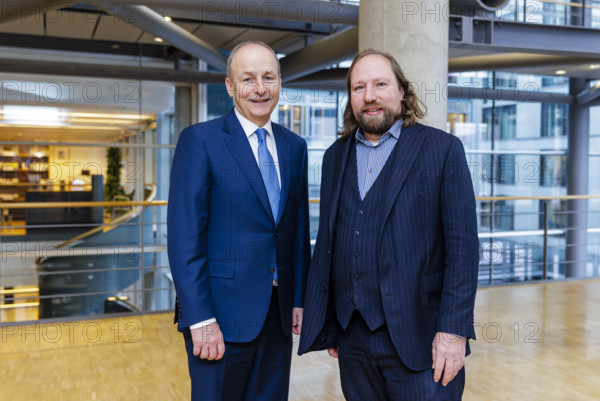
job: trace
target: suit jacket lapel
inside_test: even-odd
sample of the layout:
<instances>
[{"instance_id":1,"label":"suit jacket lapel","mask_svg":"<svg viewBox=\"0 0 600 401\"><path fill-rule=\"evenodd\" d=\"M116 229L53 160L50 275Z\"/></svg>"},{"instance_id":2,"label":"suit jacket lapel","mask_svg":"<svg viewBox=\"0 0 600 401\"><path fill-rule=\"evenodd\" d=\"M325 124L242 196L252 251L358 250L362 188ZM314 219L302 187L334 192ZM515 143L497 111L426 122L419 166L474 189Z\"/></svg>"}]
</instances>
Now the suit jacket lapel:
<instances>
[{"instance_id":1,"label":"suit jacket lapel","mask_svg":"<svg viewBox=\"0 0 600 401\"><path fill-rule=\"evenodd\" d=\"M351 146L355 145L354 137L348 137L339 140L335 155L333 181L333 190L331 200L331 204L329 216L329 237L331 241L333 238L333 229L335 226L341 191L342 184L345 171L348 161Z\"/></svg>"},{"instance_id":2,"label":"suit jacket lapel","mask_svg":"<svg viewBox=\"0 0 600 401\"><path fill-rule=\"evenodd\" d=\"M389 175L389 181L383 204L383 221L386 222L389 215L401 190L406 179L413 168L417 156L425 140L425 136L423 132L419 132L424 128L420 125L408 127L402 129L399 139L386 164L391 163L390 168L393 173Z\"/></svg>"},{"instance_id":3,"label":"suit jacket lapel","mask_svg":"<svg viewBox=\"0 0 600 401\"><path fill-rule=\"evenodd\" d=\"M273 216L265 186L260 172L258 164L250 146L248 139L232 109L225 117L224 131L230 134L225 140L226 143L235 160L246 179L255 192L263 207L270 218L275 222Z\"/></svg>"},{"instance_id":4,"label":"suit jacket lapel","mask_svg":"<svg viewBox=\"0 0 600 401\"><path fill-rule=\"evenodd\" d=\"M279 222L280 219L284 210L289 190L290 180L291 147L286 133L281 128L278 124L272 123L272 127L276 145L278 157L278 161L281 179L281 193L279 211L279 216L277 216L276 222Z\"/></svg>"}]
</instances>

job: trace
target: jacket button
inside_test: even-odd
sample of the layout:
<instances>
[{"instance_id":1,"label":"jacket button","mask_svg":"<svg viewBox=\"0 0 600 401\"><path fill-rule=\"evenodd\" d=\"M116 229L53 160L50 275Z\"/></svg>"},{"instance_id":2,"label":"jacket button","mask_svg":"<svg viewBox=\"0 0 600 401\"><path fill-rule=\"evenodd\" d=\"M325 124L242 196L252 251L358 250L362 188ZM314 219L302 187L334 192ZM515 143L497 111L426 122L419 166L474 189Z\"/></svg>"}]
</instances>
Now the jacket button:
<instances>
[{"instance_id":1,"label":"jacket button","mask_svg":"<svg viewBox=\"0 0 600 401\"><path fill-rule=\"evenodd\" d=\"M271 267L270 270L271 273L274 273L275 272L275 268L273 267Z\"/></svg>"},{"instance_id":2,"label":"jacket button","mask_svg":"<svg viewBox=\"0 0 600 401\"><path fill-rule=\"evenodd\" d=\"M323 291L326 292L328 291L328 286L326 285L324 286L323 287Z\"/></svg>"},{"instance_id":3,"label":"jacket button","mask_svg":"<svg viewBox=\"0 0 600 401\"><path fill-rule=\"evenodd\" d=\"M361 216L363 216L364 212L361 210L357 213Z\"/></svg>"},{"instance_id":4,"label":"jacket button","mask_svg":"<svg viewBox=\"0 0 600 401\"><path fill-rule=\"evenodd\" d=\"M275 231L275 236L278 237L280 236L280 232L278 230L276 233Z\"/></svg>"},{"instance_id":5,"label":"jacket button","mask_svg":"<svg viewBox=\"0 0 600 401\"><path fill-rule=\"evenodd\" d=\"M331 255L331 251L329 248L327 251L328 256L329 255Z\"/></svg>"}]
</instances>

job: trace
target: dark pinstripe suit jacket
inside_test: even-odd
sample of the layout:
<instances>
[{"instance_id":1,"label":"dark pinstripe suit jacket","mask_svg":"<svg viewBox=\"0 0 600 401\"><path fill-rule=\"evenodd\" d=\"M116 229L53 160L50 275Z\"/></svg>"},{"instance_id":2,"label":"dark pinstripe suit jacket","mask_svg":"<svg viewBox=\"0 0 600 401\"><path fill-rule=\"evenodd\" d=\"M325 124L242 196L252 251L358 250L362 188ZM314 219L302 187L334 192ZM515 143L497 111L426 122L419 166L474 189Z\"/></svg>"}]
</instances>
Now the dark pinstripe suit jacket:
<instances>
[{"instance_id":1,"label":"dark pinstripe suit jacket","mask_svg":"<svg viewBox=\"0 0 600 401\"><path fill-rule=\"evenodd\" d=\"M386 163L393 163L394 174L390 175L385 200L381 205L384 224L380 227L377 253L381 295L387 326L398 355L409 368L416 370L431 368L432 360L431 352L432 342L436 332L448 332L475 339L473 324L473 312L477 281L479 246L473 187L462 144L459 139L438 129L417 124L403 129L398 142L399 152L394 152ZM319 231L307 282L303 327L298 354L336 346L338 329L329 284L333 241L343 174L347 164L350 146L355 146L354 139L345 137L338 140L325 152L323 163Z\"/></svg>"}]
</instances>

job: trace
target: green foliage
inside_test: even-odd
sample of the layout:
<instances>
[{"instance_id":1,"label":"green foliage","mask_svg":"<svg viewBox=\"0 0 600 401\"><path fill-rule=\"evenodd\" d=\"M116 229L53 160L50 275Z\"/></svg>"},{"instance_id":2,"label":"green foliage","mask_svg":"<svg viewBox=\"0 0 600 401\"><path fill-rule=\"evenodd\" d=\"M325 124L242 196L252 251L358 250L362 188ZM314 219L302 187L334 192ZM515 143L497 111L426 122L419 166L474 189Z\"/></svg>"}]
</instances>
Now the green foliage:
<instances>
[{"instance_id":1,"label":"green foliage","mask_svg":"<svg viewBox=\"0 0 600 401\"><path fill-rule=\"evenodd\" d=\"M125 193L121 183L122 156L120 148L111 147L107 149L107 174L104 191L105 199L109 201L114 199L115 195L124 195Z\"/></svg>"}]
</instances>

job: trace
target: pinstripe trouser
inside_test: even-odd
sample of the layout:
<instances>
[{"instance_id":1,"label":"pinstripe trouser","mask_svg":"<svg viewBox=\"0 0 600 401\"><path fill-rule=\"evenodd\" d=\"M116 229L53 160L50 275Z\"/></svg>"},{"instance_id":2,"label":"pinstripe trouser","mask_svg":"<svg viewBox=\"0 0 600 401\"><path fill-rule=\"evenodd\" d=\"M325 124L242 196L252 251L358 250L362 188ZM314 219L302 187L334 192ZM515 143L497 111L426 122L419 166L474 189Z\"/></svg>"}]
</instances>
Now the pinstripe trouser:
<instances>
[{"instance_id":1,"label":"pinstripe trouser","mask_svg":"<svg viewBox=\"0 0 600 401\"><path fill-rule=\"evenodd\" d=\"M338 345L340 374L343 393L347 401L460 401L464 390L465 374L464 367L446 387L441 386L441 379L437 384L433 380L433 370L415 371L409 370L398 356L385 324L372 332L358 312L355 311L347 328L341 334Z\"/></svg>"}]
</instances>

